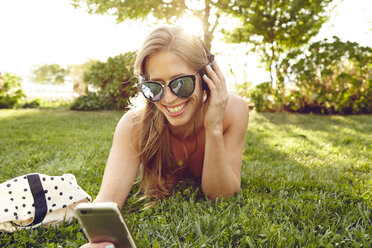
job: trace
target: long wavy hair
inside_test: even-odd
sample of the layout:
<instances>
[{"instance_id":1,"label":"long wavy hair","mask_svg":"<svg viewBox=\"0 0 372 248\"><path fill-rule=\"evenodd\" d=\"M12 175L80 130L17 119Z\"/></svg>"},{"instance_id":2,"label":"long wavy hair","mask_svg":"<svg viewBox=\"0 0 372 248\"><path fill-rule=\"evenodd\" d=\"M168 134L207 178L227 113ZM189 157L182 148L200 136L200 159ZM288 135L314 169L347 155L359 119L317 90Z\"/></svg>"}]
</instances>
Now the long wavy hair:
<instances>
[{"instance_id":1,"label":"long wavy hair","mask_svg":"<svg viewBox=\"0 0 372 248\"><path fill-rule=\"evenodd\" d=\"M158 202L172 194L174 184L179 180L181 170L173 154L171 144L171 136L167 120L163 113L157 109L154 103L145 100L145 106L140 110L135 113L138 121L139 145L142 168L141 188L144 192L145 197L149 197ZM163 50L171 51L182 58L188 66L196 71L206 66L208 62L206 51L204 49L200 38L187 32L183 27L179 26L173 27L161 27L151 32L144 42L137 54L135 65L135 74L139 76L143 75L148 77L146 69L146 61L151 55Z\"/></svg>"}]
</instances>

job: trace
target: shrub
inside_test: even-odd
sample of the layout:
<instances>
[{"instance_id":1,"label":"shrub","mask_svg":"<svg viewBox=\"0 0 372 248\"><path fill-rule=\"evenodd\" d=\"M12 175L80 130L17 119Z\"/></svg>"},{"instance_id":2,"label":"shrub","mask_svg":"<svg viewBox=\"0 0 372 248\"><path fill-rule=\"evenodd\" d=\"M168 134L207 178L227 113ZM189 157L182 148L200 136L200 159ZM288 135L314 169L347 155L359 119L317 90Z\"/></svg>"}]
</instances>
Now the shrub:
<instances>
[{"instance_id":1,"label":"shrub","mask_svg":"<svg viewBox=\"0 0 372 248\"><path fill-rule=\"evenodd\" d=\"M13 108L21 98L25 96L23 92L20 88L21 87L20 78L17 76L9 73L5 73L3 80L0 73L0 108Z\"/></svg>"},{"instance_id":2,"label":"shrub","mask_svg":"<svg viewBox=\"0 0 372 248\"><path fill-rule=\"evenodd\" d=\"M292 51L280 62L278 70L278 82L277 86L274 90L268 82L257 86L250 94L257 111L288 111L305 113L334 114L353 114L372 113L372 48L359 46L357 43L349 42L341 42L339 38L334 37L334 41L329 43L327 39L313 43L309 46L308 50L298 49Z\"/></svg>"},{"instance_id":3,"label":"shrub","mask_svg":"<svg viewBox=\"0 0 372 248\"><path fill-rule=\"evenodd\" d=\"M274 96L275 95L270 82L266 82L256 86L250 93L250 97L254 104L256 111L261 112L274 111L278 111L277 107L275 104L273 95Z\"/></svg>"},{"instance_id":4,"label":"shrub","mask_svg":"<svg viewBox=\"0 0 372 248\"><path fill-rule=\"evenodd\" d=\"M281 62L280 67L279 81L283 82L280 88L284 88L285 82L290 82L292 87L288 96L284 97L283 108L290 111L302 112L349 114L372 113L372 48L359 46L356 42L342 42L338 37L334 37L334 41L329 43L327 39L311 44L307 52L298 49L288 54L286 58Z\"/></svg>"},{"instance_id":5,"label":"shrub","mask_svg":"<svg viewBox=\"0 0 372 248\"><path fill-rule=\"evenodd\" d=\"M101 98L97 93L89 92L87 93L89 94L81 96L75 99L75 101L71 104L70 108L73 110L97 110L104 109Z\"/></svg>"},{"instance_id":6,"label":"shrub","mask_svg":"<svg viewBox=\"0 0 372 248\"><path fill-rule=\"evenodd\" d=\"M18 107L22 108L40 108L40 99L36 99L29 101L25 102Z\"/></svg>"},{"instance_id":7,"label":"shrub","mask_svg":"<svg viewBox=\"0 0 372 248\"><path fill-rule=\"evenodd\" d=\"M95 86L98 90L97 94L91 93L84 97L80 97L76 99L77 103L74 102L72 109L79 109L79 105L85 110L108 109L125 109L128 105L131 97L132 97L137 93L137 89L135 86L135 80L133 76L133 67L135 56L135 52L129 52L109 59L105 62L97 62L92 65L87 73L84 74L84 81L89 84Z\"/></svg>"}]
</instances>

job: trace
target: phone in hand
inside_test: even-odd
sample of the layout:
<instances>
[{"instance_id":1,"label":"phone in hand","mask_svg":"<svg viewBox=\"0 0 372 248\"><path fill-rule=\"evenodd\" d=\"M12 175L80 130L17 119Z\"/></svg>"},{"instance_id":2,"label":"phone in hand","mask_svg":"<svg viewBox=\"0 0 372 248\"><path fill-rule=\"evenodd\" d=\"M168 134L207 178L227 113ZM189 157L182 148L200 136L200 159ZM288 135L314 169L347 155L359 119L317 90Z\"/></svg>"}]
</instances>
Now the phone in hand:
<instances>
[{"instance_id":1,"label":"phone in hand","mask_svg":"<svg viewBox=\"0 0 372 248\"><path fill-rule=\"evenodd\" d=\"M209 76L208 75L207 72L205 67L201 69L199 73L200 73L202 84L202 90L205 91L206 91L207 97L207 99L205 101L207 100L210 94L210 90L207 83L205 81L203 77L205 75ZM206 66L211 66L212 68L212 62L211 62Z\"/></svg>"},{"instance_id":2,"label":"phone in hand","mask_svg":"<svg viewBox=\"0 0 372 248\"><path fill-rule=\"evenodd\" d=\"M117 248L137 248L133 237L130 232L128 227L118 208L116 203L110 202L103 202L101 203L82 203L77 205L75 209L75 214L86 236L90 243L109 242L113 243Z\"/></svg>"}]
</instances>

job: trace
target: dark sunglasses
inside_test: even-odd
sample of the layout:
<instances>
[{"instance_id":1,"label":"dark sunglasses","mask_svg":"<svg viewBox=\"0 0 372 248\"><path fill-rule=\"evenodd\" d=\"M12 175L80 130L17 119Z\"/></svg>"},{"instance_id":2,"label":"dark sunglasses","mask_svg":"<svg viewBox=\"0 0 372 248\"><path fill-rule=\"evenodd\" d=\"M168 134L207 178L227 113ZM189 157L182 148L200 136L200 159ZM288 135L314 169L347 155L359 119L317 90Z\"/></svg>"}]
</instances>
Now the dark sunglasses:
<instances>
[{"instance_id":1,"label":"dark sunglasses","mask_svg":"<svg viewBox=\"0 0 372 248\"><path fill-rule=\"evenodd\" d=\"M164 94L165 87L169 87L172 93L178 97L182 98L186 98L192 95L194 91L195 87L195 81L196 79L195 75L183 75L173 79L166 85L155 81L142 81L136 85L142 93L144 97L148 100L152 102L157 102L161 100Z\"/></svg>"}]
</instances>

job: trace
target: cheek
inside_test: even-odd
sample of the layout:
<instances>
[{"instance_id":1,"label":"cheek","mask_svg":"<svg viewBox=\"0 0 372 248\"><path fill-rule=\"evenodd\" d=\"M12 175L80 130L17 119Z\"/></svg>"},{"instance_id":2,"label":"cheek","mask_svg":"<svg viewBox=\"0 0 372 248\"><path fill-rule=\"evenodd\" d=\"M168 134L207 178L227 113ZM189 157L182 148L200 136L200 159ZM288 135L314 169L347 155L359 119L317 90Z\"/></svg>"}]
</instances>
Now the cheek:
<instances>
[{"instance_id":1,"label":"cheek","mask_svg":"<svg viewBox=\"0 0 372 248\"><path fill-rule=\"evenodd\" d=\"M202 89L196 88L192 96L190 97L192 102L197 106L199 106L201 103L203 98Z\"/></svg>"},{"instance_id":2,"label":"cheek","mask_svg":"<svg viewBox=\"0 0 372 248\"><path fill-rule=\"evenodd\" d=\"M154 103L154 104L156 108L156 109L160 110L162 106L159 102L158 102Z\"/></svg>"},{"instance_id":3,"label":"cheek","mask_svg":"<svg viewBox=\"0 0 372 248\"><path fill-rule=\"evenodd\" d=\"M195 96L197 101L202 98L203 92L201 84L201 81L199 80L197 80L193 96Z\"/></svg>"}]
</instances>

